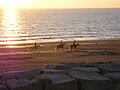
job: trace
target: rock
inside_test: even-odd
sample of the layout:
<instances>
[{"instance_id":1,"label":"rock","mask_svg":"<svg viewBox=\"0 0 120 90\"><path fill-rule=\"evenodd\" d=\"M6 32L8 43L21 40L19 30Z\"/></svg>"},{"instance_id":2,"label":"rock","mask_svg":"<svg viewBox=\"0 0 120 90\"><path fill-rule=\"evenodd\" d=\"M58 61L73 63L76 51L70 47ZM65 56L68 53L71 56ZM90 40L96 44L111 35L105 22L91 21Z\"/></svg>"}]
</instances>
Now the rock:
<instances>
[{"instance_id":1,"label":"rock","mask_svg":"<svg viewBox=\"0 0 120 90\"><path fill-rule=\"evenodd\" d=\"M75 79L71 78L68 76L64 74L60 74L57 73L53 74L45 74L41 75L36 79L38 79L42 82L44 86L44 90L78 90L77 85L77 83Z\"/></svg>"},{"instance_id":2,"label":"rock","mask_svg":"<svg viewBox=\"0 0 120 90\"><path fill-rule=\"evenodd\" d=\"M77 70L83 72L98 72L99 74L100 70L98 68L94 67L76 67L71 70Z\"/></svg>"},{"instance_id":3,"label":"rock","mask_svg":"<svg viewBox=\"0 0 120 90\"><path fill-rule=\"evenodd\" d=\"M9 80L5 81L5 83L9 88L11 90L21 90L22 86L23 85L29 82L29 81L24 79L24 80L10 79L12 80Z\"/></svg>"},{"instance_id":4,"label":"rock","mask_svg":"<svg viewBox=\"0 0 120 90\"><path fill-rule=\"evenodd\" d=\"M52 65L54 64L49 64L47 65L46 66L44 72L46 74L60 73L63 74L68 74L69 70L67 67L67 66L60 64Z\"/></svg>"},{"instance_id":5,"label":"rock","mask_svg":"<svg viewBox=\"0 0 120 90\"><path fill-rule=\"evenodd\" d=\"M114 90L120 90L120 72L115 72L117 73L110 73L103 75L113 80L114 82L114 86L116 89Z\"/></svg>"},{"instance_id":6,"label":"rock","mask_svg":"<svg viewBox=\"0 0 120 90\"><path fill-rule=\"evenodd\" d=\"M35 79L33 79L33 80L24 85L23 86L24 90L43 90L42 87L42 86L41 82Z\"/></svg>"},{"instance_id":7,"label":"rock","mask_svg":"<svg viewBox=\"0 0 120 90\"><path fill-rule=\"evenodd\" d=\"M30 69L32 70L28 70L16 71L8 72L0 74L1 79L3 80L16 79L25 79L32 80L34 78L36 78L34 77L40 75L41 71L38 69Z\"/></svg>"},{"instance_id":8,"label":"rock","mask_svg":"<svg viewBox=\"0 0 120 90\"><path fill-rule=\"evenodd\" d=\"M49 67L49 65L46 66L47 68L45 68L44 72L45 74L53 74L54 73L68 74L69 71L71 70L65 67L65 68L63 68L64 66L60 66L60 67L55 65L54 67L53 66L51 66L52 68L48 68ZM60 68L57 70L57 68ZM56 67L58 67L56 68ZM62 68L61 67L62 67ZM60 69L61 68L61 69Z\"/></svg>"},{"instance_id":9,"label":"rock","mask_svg":"<svg viewBox=\"0 0 120 90\"><path fill-rule=\"evenodd\" d=\"M57 65L50 64L46 65L44 72L46 74L51 74L56 73L67 74L72 70L76 70L88 72L100 72L98 68L94 67L82 67L89 64L85 63L64 63L62 64L55 64ZM80 67L75 67L78 66Z\"/></svg>"},{"instance_id":10,"label":"rock","mask_svg":"<svg viewBox=\"0 0 120 90\"><path fill-rule=\"evenodd\" d=\"M44 70L44 74L52 74L56 73L63 74L68 74L70 70L69 69L67 70L50 70L46 69L48 70Z\"/></svg>"},{"instance_id":11,"label":"rock","mask_svg":"<svg viewBox=\"0 0 120 90\"><path fill-rule=\"evenodd\" d=\"M65 65L64 64L60 64L52 65L54 64L50 64L46 65L45 69L46 69L59 70L67 69L69 68Z\"/></svg>"},{"instance_id":12,"label":"rock","mask_svg":"<svg viewBox=\"0 0 120 90\"><path fill-rule=\"evenodd\" d=\"M120 83L117 85L115 90L120 90Z\"/></svg>"},{"instance_id":13,"label":"rock","mask_svg":"<svg viewBox=\"0 0 120 90\"><path fill-rule=\"evenodd\" d=\"M14 79L6 81L6 85L8 86L10 90L42 90L42 86L40 82L35 79L34 79L29 82L28 80L23 79L19 80Z\"/></svg>"},{"instance_id":14,"label":"rock","mask_svg":"<svg viewBox=\"0 0 120 90\"><path fill-rule=\"evenodd\" d=\"M8 90L8 89L5 85L1 84L0 85L0 90Z\"/></svg>"},{"instance_id":15,"label":"rock","mask_svg":"<svg viewBox=\"0 0 120 90\"><path fill-rule=\"evenodd\" d=\"M36 76L40 75L41 71L38 69L34 69L32 70L26 70L22 72L18 73L17 78L20 79L26 79L30 80L35 78Z\"/></svg>"},{"instance_id":16,"label":"rock","mask_svg":"<svg viewBox=\"0 0 120 90\"><path fill-rule=\"evenodd\" d=\"M107 62L109 63L95 63L92 65L98 68L102 71L102 74L108 73L119 72L120 72L120 65L119 64L111 63Z\"/></svg>"},{"instance_id":17,"label":"rock","mask_svg":"<svg viewBox=\"0 0 120 90\"><path fill-rule=\"evenodd\" d=\"M70 73L69 71L69 76L73 77L73 78L77 79L78 83L78 86L79 90L113 90L113 85L112 80L108 79L109 78L104 77L99 74L95 72L85 72L75 71L71 71Z\"/></svg>"},{"instance_id":18,"label":"rock","mask_svg":"<svg viewBox=\"0 0 120 90\"><path fill-rule=\"evenodd\" d=\"M47 64L45 67L45 69L53 69L55 65L53 64Z\"/></svg>"},{"instance_id":19,"label":"rock","mask_svg":"<svg viewBox=\"0 0 120 90\"><path fill-rule=\"evenodd\" d=\"M90 65L90 64L85 62L82 62L78 63L61 63L64 65L68 67L69 69L77 67L89 67Z\"/></svg>"},{"instance_id":20,"label":"rock","mask_svg":"<svg viewBox=\"0 0 120 90\"><path fill-rule=\"evenodd\" d=\"M116 82L120 81L120 72L115 72L117 73L110 73L103 75L113 80L114 81L118 81Z\"/></svg>"}]
</instances>

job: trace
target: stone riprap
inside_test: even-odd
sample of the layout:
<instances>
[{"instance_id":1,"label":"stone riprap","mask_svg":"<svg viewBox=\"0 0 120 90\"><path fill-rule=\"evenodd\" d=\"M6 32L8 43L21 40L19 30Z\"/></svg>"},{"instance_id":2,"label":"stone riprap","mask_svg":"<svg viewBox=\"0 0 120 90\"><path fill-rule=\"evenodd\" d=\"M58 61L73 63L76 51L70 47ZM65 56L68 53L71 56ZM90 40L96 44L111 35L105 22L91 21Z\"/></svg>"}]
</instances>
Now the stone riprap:
<instances>
[{"instance_id":1,"label":"stone riprap","mask_svg":"<svg viewBox=\"0 0 120 90\"><path fill-rule=\"evenodd\" d=\"M113 80L115 88L117 89L115 90L120 90L120 72L116 72L114 73L110 73L103 75Z\"/></svg>"},{"instance_id":2,"label":"stone riprap","mask_svg":"<svg viewBox=\"0 0 120 90\"><path fill-rule=\"evenodd\" d=\"M63 64L59 64L53 65L54 64L49 64L45 66L44 73L47 74L59 73L64 74L68 74L69 70L70 72L70 68L68 68L68 66Z\"/></svg>"},{"instance_id":3,"label":"stone riprap","mask_svg":"<svg viewBox=\"0 0 120 90\"><path fill-rule=\"evenodd\" d=\"M108 62L88 62L86 63L71 63L53 64L49 64L43 69L45 70L38 69L34 69L18 71L14 71L2 73L0 75L0 90L120 90L120 64L116 63Z\"/></svg>"},{"instance_id":4,"label":"stone riprap","mask_svg":"<svg viewBox=\"0 0 120 90\"><path fill-rule=\"evenodd\" d=\"M111 86L113 85L112 80L108 79L109 78L104 77L99 74L95 72L90 73L92 72L86 72L76 71L72 71L69 73L69 77L70 76L76 79L77 79L79 88L79 90L114 90L110 88L114 88Z\"/></svg>"},{"instance_id":5,"label":"stone riprap","mask_svg":"<svg viewBox=\"0 0 120 90\"><path fill-rule=\"evenodd\" d=\"M10 90L42 90L42 85L38 80L34 79L30 81L21 79L22 80L13 79L11 80L6 81L6 83L5 83L9 89Z\"/></svg>"},{"instance_id":6,"label":"stone riprap","mask_svg":"<svg viewBox=\"0 0 120 90\"><path fill-rule=\"evenodd\" d=\"M90 73L95 72L101 73L100 72L100 70L98 68L94 67L74 67L76 68L71 69L75 71L88 72L92 72Z\"/></svg>"},{"instance_id":7,"label":"stone riprap","mask_svg":"<svg viewBox=\"0 0 120 90\"><path fill-rule=\"evenodd\" d=\"M96 63L91 63L92 66L99 68L102 72L103 73L109 73L116 72L120 72L120 64L115 63L117 64L109 62L108 63L104 62L102 62L98 63L100 62Z\"/></svg>"},{"instance_id":8,"label":"stone riprap","mask_svg":"<svg viewBox=\"0 0 120 90\"><path fill-rule=\"evenodd\" d=\"M0 78L3 80L16 79L26 79L30 80L35 78L36 76L40 75L41 71L40 69L31 69L29 70L15 71L14 71L3 73L0 74Z\"/></svg>"},{"instance_id":9,"label":"stone riprap","mask_svg":"<svg viewBox=\"0 0 120 90\"><path fill-rule=\"evenodd\" d=\"M2 84L0 84L0 90L8 90L7 86L6 86Z\"/></svg>"},{"instance_id":10,"label":"stone riprap","mask_svg":"<svg viewBox=\"0 0 120 90\"><path fill-rule=\"evenodd\" d=\"M61 74L55 73L53 74L44 74L39 76L38 78L43 84L45 88L43 89L46 90L78 90L78 88L77 83L75 79L68 76L64 74Z\"/></svg>"}]
</instances>

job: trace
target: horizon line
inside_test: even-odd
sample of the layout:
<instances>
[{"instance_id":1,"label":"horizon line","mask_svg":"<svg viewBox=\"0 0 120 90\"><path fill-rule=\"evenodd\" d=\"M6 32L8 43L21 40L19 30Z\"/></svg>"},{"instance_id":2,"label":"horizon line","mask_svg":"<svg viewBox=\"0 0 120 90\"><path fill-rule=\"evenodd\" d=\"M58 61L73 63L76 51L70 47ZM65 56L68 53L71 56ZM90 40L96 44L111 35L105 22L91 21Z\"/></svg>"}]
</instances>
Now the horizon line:
<instances>
[{"instance_id":1,"label":"horizon line","mask_svg":"<svg viewBox=\"0 0 120 90\"><path fill-rule=\"evenodd\" d=\"M120 7L100 7L94 8L96 7L93 7L89 8L0 8L1 9L120 9Z\"/></svg>"}]
</instances>

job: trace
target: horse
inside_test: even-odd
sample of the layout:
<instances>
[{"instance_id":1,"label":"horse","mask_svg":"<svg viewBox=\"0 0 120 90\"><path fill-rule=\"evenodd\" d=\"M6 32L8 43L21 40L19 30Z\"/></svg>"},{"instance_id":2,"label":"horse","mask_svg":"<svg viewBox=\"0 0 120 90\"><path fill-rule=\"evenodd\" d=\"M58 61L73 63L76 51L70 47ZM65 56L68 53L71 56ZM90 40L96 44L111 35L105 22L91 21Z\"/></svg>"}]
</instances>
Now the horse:
<instances>
[{"instance_id":1,"label":"horse","mask_svg":"<svg viewBox=\"0 0 120 90\"><path fill-rule=\"evenodd\" d=\"M79 46L79 44L71 44L69 48L70 50L75 49L77 49L77 46Z\"/></svg>"},{"instance_id":2,"label":"horse","mask_svg":"<svg viewBox=\"0 0 120 90\"><path fill-rule=\"evenodd\" d=\"M39 45L33 45L35 46L31 46L29 50L28 48L28 51L31 51L39 49L41 46Z\"/></svg>"},{"instance_id":3,"label":"horse","mask_svg":"<svg viewBox=\"0 0 120 90\"><path fill-rule=\"evenodd\" d=\"M64 44L60 44L56 46L55 50L59 49L63 49L65 44L63 43Z\"/></svg>"}]
</instances>

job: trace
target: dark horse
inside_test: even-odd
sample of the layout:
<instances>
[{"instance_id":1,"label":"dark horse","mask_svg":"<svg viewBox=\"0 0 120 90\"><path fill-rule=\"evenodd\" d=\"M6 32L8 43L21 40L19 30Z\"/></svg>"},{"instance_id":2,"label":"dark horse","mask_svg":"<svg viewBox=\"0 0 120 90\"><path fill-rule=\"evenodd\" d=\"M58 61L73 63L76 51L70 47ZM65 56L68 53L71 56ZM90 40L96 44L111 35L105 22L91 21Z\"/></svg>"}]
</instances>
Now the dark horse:
<instances>
[{"instance_id":1,"label":"dark horse","mask_svg":"<svg viewBox=\"0 0 120 90\"><path fill-rule=\"evenodd\" d=\"M29 51L34 50L36 50L40 48L41 46L36 44L36 41L34 45L35 46L30 47L30 49L28 49Z\"/></svg>"},{"instance_id":2,"label":"dark horse","mask_svg":"<svg viewBox=\"0 0 120 90\"><path fill-rule=\"evenodd\" d=\"M79 46L79 44L76 44L76 40L74 40L73 44L71 44L69 48L70 50L74 49L77 50L77 46Z\"/></svg>"},{"instance_id":3,"label":"dark horse","mask_svg":"<svg viewBox=\"0 0 120 90\"><path fill-rule=\"evenodd\" d=\"M73 49L77 49L77 46L79 46L79 44L71 44L69 49L72 50Z\"/></svg>"},{"instance_id":4,"label":"dark horse","mask_svg":"<svg viewBox=\"0 0 120 90\"><path fill-rule=\"evenodd\" d=\"M56 46L55 50L59 49L63 49L65 44L66 43L62 43L62 40L59 45Z\"/></svg>"}]
</instances>

